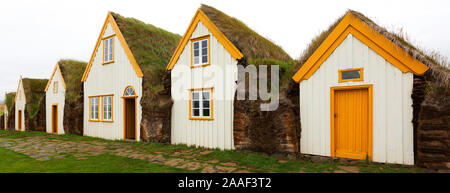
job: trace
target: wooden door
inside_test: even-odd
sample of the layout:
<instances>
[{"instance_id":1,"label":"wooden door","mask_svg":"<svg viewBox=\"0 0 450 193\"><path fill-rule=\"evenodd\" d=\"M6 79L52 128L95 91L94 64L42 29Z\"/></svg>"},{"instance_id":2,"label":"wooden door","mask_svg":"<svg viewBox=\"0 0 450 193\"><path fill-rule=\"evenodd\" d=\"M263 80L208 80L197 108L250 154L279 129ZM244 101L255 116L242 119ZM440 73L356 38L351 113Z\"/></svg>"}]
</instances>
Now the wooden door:
<instances>
[{"instance_id":1,"label":"wooden door","mask_svg":"<svg viewBox=\"0 0 450 193\"><path fill-rule=\"evenodd\" d=\"M52 105L52 133L57 134L58 127L57 122L58 124L58 116L57 105Z\"/></svg>"},{"instance_id":2,"label":"wooden door","mask_svg":"<svg viewBox=\"0 0 450 193\"><path fill-rule=\"evenodd\" d=\"M335 141L335 155L338 157L356 159L365 159L368 155L369 143L368 145L369 137L369 116L368 89L353 89L351 90L336 90L334 94L334 117L335 129L334 133Z\"/></svg>"},{"instance_id":3,"label":"wooden door","mask_svg":"<svg viewBox=\"0 0 450 193\"><path fill-rule=\"evenodd\" d=\"M135 99L126 99L125 102L125 122L126 132L125 130L126 135L126 139L135 139L136 137L136 129L135 110Z\"/></svg>"},{"instance_id":4,"label":"wooden door","mask_svg":"<svg viewBox=\"0 0 450 193\"><path fill-rule=\"evenodd\" d=\"M21 131L22 129L22 110L18 110L18 130Z\"/></svg>"}]
</instances>

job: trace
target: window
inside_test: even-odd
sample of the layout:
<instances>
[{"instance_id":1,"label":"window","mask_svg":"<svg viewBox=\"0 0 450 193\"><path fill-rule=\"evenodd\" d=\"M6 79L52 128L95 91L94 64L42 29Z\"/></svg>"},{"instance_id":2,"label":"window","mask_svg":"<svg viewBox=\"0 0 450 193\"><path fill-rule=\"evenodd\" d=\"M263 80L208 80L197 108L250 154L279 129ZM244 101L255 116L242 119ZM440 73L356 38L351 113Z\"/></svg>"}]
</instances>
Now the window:
<instances>
[{"instance_id":1,"label":"window","mask_svg":"<svg viewBox=\"0 0 450 193\"><path fill-rule=\"evenodd\" d=\"M191 89L190 95L190 119L193 120L213 120L213 109L212 92L212 88L210 89Z\"/></svg>"},{"instance_id":2,"label":"window","mask_svg":"<svg viewBox=\"0 0 450 193\"><path fill-rule=\"evenodd\" d=\"M58 81L54 81L53 86L53 93L57 93L58 91Z\"/></svg>"},{"instance_id":3,"label":"window","mask_svg":"<svg viewBox=\"0 0 450 193\"><path fill-rule=\"evenodd\" d=\"M209 35L201 37L190 40L192 41L192 63L191 67L199 67L206 66L210 64L210 56L209 51L210 53L209 42L210 38Z\"/></svg>"},{"instance_id":4,"label":"window","mask_svg":"<svg viewBox=\"0 0 450 193\"><path fill-rule=\"evenodd\" d=\"M339 82L357 81L363 81L363 68L354 68L356 69L351 69L339 70Z\"/></svg>"},{"instance_id":5,"label":"window","mask_svg":"<svg viewBox=\"0 0 450 193\"><path fill-rule=\"evenodd\" d=\"M124 95L126 97L131 96L135 96L135 92L133 88L130 86L126 88Z\"/></svg>"},{"instance_id":6,"label":"window","mask_svg":"<svg viewBox=\"0 0 450 193\"><path fill-rule=\"evenodd\" d=\"M112 96L103 96L102 99L103 110L102 113L102 121L112 121L112 110L113 112L112 105Z\"/></svg>"},{"instance_id":7,"label":"window","mask_svg":"<svg viewBox=\"0 0 450 193\"><path fill-rule=\"evenodd\" d=\"M98 121L99 109L99 97L91 97L90 100L90 120L93 121Z\"/></svg>"},{"instance_id":8,"label":"window","mask_svg":"<svg viewBox=\"0 0 450 193\"><path fill-rule=\"evenodd\" d=\"M103 57L103 63L106 64L114 62L114 53L113 55L114 49L114 34L111 38L111 36L104 39L103 40L103 50L104 48Z\"/></svg>"}]
</instances>

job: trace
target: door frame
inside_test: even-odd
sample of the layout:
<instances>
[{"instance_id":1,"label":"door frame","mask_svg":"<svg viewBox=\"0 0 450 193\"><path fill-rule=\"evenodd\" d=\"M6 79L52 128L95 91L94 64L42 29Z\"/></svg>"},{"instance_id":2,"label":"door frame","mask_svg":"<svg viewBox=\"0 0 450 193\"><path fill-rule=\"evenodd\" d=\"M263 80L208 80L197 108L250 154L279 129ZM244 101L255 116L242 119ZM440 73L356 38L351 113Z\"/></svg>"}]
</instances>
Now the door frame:
<instances>
[{"instance_id":1,"label":"door frame","mask_svg":"<svg viewBox=\"0 0 450 193\"><path fill-rule=\"evenodd\" d=\"M353 90L366 89L368 90L368 156L370 161L372 161L373 151L373 84L366 84L364 85L342 86L340 86L330 87L330 122L331 138L330 136L331 142L331 157L336 157L335 152L335 117L334 118L335 110L335 103L334 105L335 97L335 91L349 90Z\"/></svg>"},{"instance_id":2,"label":"door frame","mask_svg":"<svg viewBox=\"0 0 450 193\"><path fill-rule=\"evenodd\" d=\"M128 139L126 137L126 100L129 99L134 99L135 103L135 141L138 141L137 136L137 98L139 97L135 96L131 96L125 97L126 96L122 97L123 101L123 138L124 140Z\"/></svg>"},{"instance_id":3,"label":"door frame","mask_svg":"<svg viewBox=\"0 0 450 193\"><path fill-rule=\"evenodd\" d=\"M52 114L51 118L52 117L51 121L52 123L52 129L51 133L54 134L58 134L58 104L56 103L54 104L52 104ZM53 107L56 106L56 111L54 113L56 114L56 118L55 119L57 120L54 120L52 119L54 118L53 113ZM55 125L56 128L55 129L56 133L53 132L53 124ZM56 121L56 124L54 124L54 122L55 121Z\"/></svg>"},{"instance_id":4,"label":"door frame","mask_svg":"<svg viewBox=\"0 0 450 193\"><path fill-rule=\"evenodd\" d=\"M19 109L18 112L18 116L17 114L18 118L18 122L17 129L19 131L21 131L23 126L22 124L23 120L22 122L23 117L23 113L22 113L23 111Z\"/></svg>"}]
</instances>

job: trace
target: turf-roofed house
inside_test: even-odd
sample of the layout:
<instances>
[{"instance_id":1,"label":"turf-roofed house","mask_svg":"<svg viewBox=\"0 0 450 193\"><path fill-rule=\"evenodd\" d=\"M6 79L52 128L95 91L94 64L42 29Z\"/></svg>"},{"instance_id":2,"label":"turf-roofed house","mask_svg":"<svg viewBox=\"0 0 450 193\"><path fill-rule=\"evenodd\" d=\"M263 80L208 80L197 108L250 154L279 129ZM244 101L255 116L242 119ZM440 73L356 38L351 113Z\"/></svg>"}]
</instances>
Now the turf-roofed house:
<instances>
[{"instance_id":1,"label":"turf-roofed house","mask_svg":"<svg viewBox=\"0 0 450 193\"><path fill-rule=\"evenodd\" d=\"M44 90L48 79L40 79L22 78L21 76L19 82L14 101L14 105L13 110L14 115L10 112L10 117L14 116L14 123L15 123L14 130L18 131L37 130L41 131L45 130L45 94Z\"/></svg>"},{"instance_id":2,"label":"turf-roofed house","mask_svg":"<svg viewBox=\"0 0 450 193\"><path fill-rule=\"evenodd\" d=\"M85 70L82 80L84 87L84 135L110 139L139 140L157 140L157 130L161 131L164 120L171 120L165 117L171 115L157 111L161 94L160 91L164 90L162 84L165 73L165 66L168 62L172 53L175 48L180 36L132 18L126 18L113 12L109 12L102 28L90 60ZM166 101L171 101L168 95Z\"/></svg>"},{"instance_id":3,"label":"turf-roofed house","mask_svg":"<svg viewBox=\"0 0 450 193\"><path fill-rule=\"evenodd\" d=\"M87 63L74 60L59 60L55 66L45 89L46 101L46 133L59 134L71 133L82 134L83 126L83 121L82 117L83 113L83 99L82 84L80 81Z\"/></svg>"},{"instance_id":4,"label":"turf-roofed house","mask_svg":"<svg viewBox=\"0 0 450 193\"><path fill-rule=\"evenodd\" d=\"M6 130L7 128L7 124L8 110L6 104L0 104L0 128Z\"/></svg>"},{"instance_id":5,"label":"turf-roofed house","mask_svg":"<svg viewBox=\"0 0 450 193\"><path fill-rule=\"evenodd\" d=\"M14 104L15 96L15 92L10 92L5 94L5 101L4 101L6 108L6 112L4 117L5 123L5 130L8 129L8 130L11 129L11 130L15 128L14 115L15 114L11 111L14 111L15 107L14 109L15 103ZM12 115L12 119L11 117Z\"/></svg>"},{"instance_id":6,"label":"turf-roofed house","mask_svg":"<svg viewBox=\"0 0 450 193\"><path fill-rule=\"evenodd\" d=\"M334 157L369 160L377 162L411 165L415 164L415 156L423 144L421 142L419 116L425 90L422 82L425 78L436 80L436 77L443 77L448 90L448 69L443 69L431 58L407 42L399 35L389 32L358 12L350 10L336 22L330 28L314 39L299 61L299 69L292 78L299 83L300 97L301 135L300 153Z\"/></svg>"},{"instance_id":7,"label":"turf-roofed house","mask_svg":"<svg viewBox=\"0 0 450 193\"><path fill-rule=\"evenodd\" d=\"M278 138L283 133L275 134L276 130L271 123L272 119L266 119L262 122L257 118L253 119L252 115L261 118L263 113L259 109L259 105L248 105L250 101L235 101L238 76L238 65L257 64L263 64L267 61L275 63L291 64L292 58L278 46L256 33L240 21L212 7L202 4L195 14L188 28L173 55L167 68L171 73L171 90L174 101L172 112L171 135L171 144L183 144L222 149L253 149L259 151L263 151L280 146L281 142ZM261 135L267 134L267 141L261 140ZM253 112L252 106L258 107ZM266 148L266 143L273 147ZM272 140L277 140L272 145Z\"/></svg>"}]
</instances>

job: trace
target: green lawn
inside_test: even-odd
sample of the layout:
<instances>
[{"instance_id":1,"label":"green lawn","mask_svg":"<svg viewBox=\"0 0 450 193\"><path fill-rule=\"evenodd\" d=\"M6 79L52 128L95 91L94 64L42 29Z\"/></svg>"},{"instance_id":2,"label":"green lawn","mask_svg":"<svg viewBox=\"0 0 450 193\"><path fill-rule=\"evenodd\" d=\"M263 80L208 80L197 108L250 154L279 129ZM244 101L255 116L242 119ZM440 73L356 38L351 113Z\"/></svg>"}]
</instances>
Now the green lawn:
<instances>
[{"instance_id":1,"label":"green lawn","mask_svg":"<svg viewBox=\"0 0 450 193\"><path fill-rule=\"evenodd\" d=\"M39 144L43 140L50 142L55 141L63 145L66 141L85 143L102 143L105 148L109 150L113 150L119 148L125 148L124 151L136 151L140 154L149 154L162 156L166 161L176 159L183 159L187 163L200 163L205 167L209 166L216 167L228 166L225 163L233 163L232 167L236 169L235 171L264 172L292 173L303 172L307 173L328 172L349 172L348 167L352 168L356 168L361 172L369 173L392 172L398 173L423 172L420 168L391 164L370 163L365 161L349 164L344 164L339 161L320 163L314 163L310 160L305 158L301 158L294 160L290 160L285 157L265 155L267 154L244 151L240 152L236 151L225 151L191 147L184 145L168 145L156 143L150 143L115 141L69 134L56 136L47 134L43 132L24 132L0 131L0 138L15 140L14 144L27 142L31 139L39 138ZM201 172L203 168L197 169L181 169L166 163L162 162L157 163L145 160L121 156L109 153L103 153L99 155L92 155L88 156L84 159L78 159L73 154L69 154L62 158L57 159L53 157L48 160L37 160L24 154L8 149L0 147L0 172L16 172L20 173L25 172L55 172L59 173L74 172L93 172L136 173L141 172L145 173L152 172Z\"/></svg>"}]
</instances>

